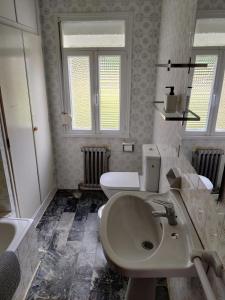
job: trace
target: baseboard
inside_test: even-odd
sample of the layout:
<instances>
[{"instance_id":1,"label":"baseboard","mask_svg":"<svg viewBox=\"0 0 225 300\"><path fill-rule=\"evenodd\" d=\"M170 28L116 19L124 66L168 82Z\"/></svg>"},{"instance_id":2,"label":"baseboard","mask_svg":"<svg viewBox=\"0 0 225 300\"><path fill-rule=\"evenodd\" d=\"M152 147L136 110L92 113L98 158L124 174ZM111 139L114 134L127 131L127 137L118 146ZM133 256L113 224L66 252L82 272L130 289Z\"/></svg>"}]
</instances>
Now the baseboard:
<instances>
[{"instance_id":1,"label":"baseboard","mask_svg":"<svg viewBox=\"0 0 225 300\"><path fill-rule=\"evenodd\" d=\"M33 223L32 225L36 227L36 226L40 220L44 213L46 209L50 203L54 196L57 190L56 185L49 193L42 203L41 205L35 213L32 218L33 219Z\"/></svg>"},{"instance_id":2,"label":"baseboard","mask_svg":"<svg viewBox=\"0 0 225 300\"><path fill-rule=\"evenodd\" d=\"M26 289L24 296L22 300L25 300L27 297L28 292L32 284L34 278L41 263L41 262L40 260L36 267L34 272L31 277L30 281Z\"/></svg>"}]
</instances>

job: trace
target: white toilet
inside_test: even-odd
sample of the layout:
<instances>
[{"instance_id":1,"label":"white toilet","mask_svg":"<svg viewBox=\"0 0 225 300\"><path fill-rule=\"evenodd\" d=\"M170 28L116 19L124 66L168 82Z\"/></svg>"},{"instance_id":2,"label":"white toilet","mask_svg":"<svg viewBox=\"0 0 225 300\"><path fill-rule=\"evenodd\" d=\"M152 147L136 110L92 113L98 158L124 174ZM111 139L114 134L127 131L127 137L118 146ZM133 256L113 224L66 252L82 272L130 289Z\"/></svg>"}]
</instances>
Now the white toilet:
<instances>
[{"instance_id":1,"label":"white toilet","mask_svg":"<svg viewBox=\"0 0 225 300\"><path fill-rule=\"evenodd\" d=\"M147 144L142 146L142 174L144 175L139 175L138 172L111 172L105 173L101 176L100 180L100 184L102 189L107 197L110 198L115 194L121 191L130 190L140 190L154 192L158 192L160 172L160 163L161 161L159 152L157 146L152 144Z\"/></svg>"},{"instance_id":2,"label":"white toilet","mask_svg":"<svg viewBox=\"0 0 225 300\"><path fill-rule=\"evenodd\" d=\"M211 181L207 177L200 175L199 176L201 180L204 184L207 190L209 190L211 192L213 189L213 185Z\"/></svg>"},{"instance_id":3,"label":"white toilet","mask_svg":"<svg viewBox=\"0 0 225 300\"><path fill-rule=\"evenodd\" d=\"M157 146L153 144L146 144L142 146L142 174L144 175L139 175L138 172L109 172L102 174L100 180L100 184L103 191L108 199L118 192L125 191L138 191L138 190L154 192L158 192L159 187L160 169L161 160L159 152ZM98 214L99 218L101 218L102 212L104 205L99 209Z\"/></svg>"},{"instance_id":4,"label":"white toilet","mask_svg":"<svg viewBox=\"0 0 225 300\"><path fill-rule=\"evenodd\" d=\"M103 174L100 178L100 184L103 191L109 200L114 194L123 191L136 191L140 190L143 191L147 191L157 193L159 190L160 168L161 164L161 159L160 154L156 145L152 144L143 144L142 147L142 175L139 175L138 172L108 172ZM208 178L199 175L208 190L212 191L213 187L211 182ZM99 218L101 218L102 212L104 205L99 209L98 214Z\"/></svg>"}]
</instances>

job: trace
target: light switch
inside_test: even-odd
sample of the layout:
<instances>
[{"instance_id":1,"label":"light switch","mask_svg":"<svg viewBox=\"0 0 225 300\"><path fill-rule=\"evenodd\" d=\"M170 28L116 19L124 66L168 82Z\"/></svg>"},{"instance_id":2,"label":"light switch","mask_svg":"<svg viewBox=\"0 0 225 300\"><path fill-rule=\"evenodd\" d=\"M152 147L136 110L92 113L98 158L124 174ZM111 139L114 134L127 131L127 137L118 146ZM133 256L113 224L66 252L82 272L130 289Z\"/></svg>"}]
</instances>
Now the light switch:
<instances>
[{"instance_id":1,"label":"light switch","mask_svg":"<svg viewBox=\"0 0 225 300\"><path fill-rule=\"evenodd\" d=\"M123 146L123 152L134 152L134 143L124 143L122 144Z\"/></svg>"}]
</instances>

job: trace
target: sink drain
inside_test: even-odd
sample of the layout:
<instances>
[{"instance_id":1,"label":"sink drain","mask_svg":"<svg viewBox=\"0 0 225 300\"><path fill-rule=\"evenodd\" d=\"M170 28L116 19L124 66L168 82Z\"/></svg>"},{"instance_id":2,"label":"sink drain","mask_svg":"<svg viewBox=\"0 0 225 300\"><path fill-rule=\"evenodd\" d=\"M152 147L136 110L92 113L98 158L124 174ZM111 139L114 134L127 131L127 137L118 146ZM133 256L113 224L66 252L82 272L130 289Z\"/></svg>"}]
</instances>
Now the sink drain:
<instances>
[{"instance_id":1,"label":"sink drain","mask_svg":"<svg viewBox=\"0 0 225 300\"><path fill-rule=\"evenodd\" d=\"M149 241L143 241L142 243L142 247L147 250L151 250L154 246L153 243L152 243Z\"/></svg>"},{"instance_id":2,"label":"sink drain","mask_svg":"<svg viewBox=\"0 0 225 300\"><path fill-rule=\"evenodd\" d=\"M172 233L171 236L173 239L178 239L179 238L179 234L177 233Z\"/></svg>"}]
</instances>

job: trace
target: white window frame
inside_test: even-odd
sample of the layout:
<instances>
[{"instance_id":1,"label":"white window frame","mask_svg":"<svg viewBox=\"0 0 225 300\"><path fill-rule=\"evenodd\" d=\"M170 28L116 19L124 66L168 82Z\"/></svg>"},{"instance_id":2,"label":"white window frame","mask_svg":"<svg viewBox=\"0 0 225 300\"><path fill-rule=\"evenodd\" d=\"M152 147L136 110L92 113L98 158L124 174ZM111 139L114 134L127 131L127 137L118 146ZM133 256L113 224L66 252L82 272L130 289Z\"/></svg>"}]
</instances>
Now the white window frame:
<instances>
[{"instance_id":1,"label":"white window frame","mask_svg":"<svg viewBox=\"0 0 225 300\"><path fill-rule=\"evenodd\" d=\"M64 133L66 136L85 137L119 137L124 138L129 137L130 99L131 87L131 67L132 17L131 13L99 13L97 14L84 14L62 15L58 16L57 20L60 25L60 21L86 21L97 20L95 21L104 20L121 20L125 21L125 47L116 47L108 48L103 47L99 48L63 48L62 43L62 39L60 39L61 53L61 66L63 77L63 99L64 113L71 115L71 110L68 69L67 56L90 55L90 68L91 78L96 78L91 84L91 98L92 120L92 130L76 130L72 129L72 122L64 127ZM96 70L98 55L121 55L121 81L120 116L120 130L100 130L99 112L98 103L98 97L95 92L98 90L98 79L97 77L98 71ZM62 37L61 27L59 25L60 35Z\"/></svg>"},{"instance_id":2,"label":"white window frame","mask_svg":"<svg viewBox=\"0 0 225 300\"><path fill-rule=\"evenodd\" d=\"M195 61L196 55L205 55L209 54L213 55L214 54L218 55L217 66L213 86L209 105L208 122L207 126L206 131L202 131L198 130L194 131L186 130L185 127L184 138L197 138L202 137L207 139L212 137L223 138L225 137L225 132L216 131L216 125L219 106L222 89L223 81L225 73L225 47L194 47L192 54L192 60ZM194 71L193 69L191 81L192 82Z\"/></svg>"}]
</instances>

